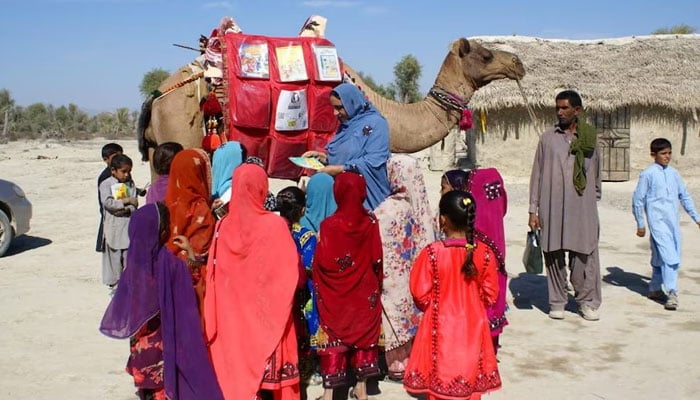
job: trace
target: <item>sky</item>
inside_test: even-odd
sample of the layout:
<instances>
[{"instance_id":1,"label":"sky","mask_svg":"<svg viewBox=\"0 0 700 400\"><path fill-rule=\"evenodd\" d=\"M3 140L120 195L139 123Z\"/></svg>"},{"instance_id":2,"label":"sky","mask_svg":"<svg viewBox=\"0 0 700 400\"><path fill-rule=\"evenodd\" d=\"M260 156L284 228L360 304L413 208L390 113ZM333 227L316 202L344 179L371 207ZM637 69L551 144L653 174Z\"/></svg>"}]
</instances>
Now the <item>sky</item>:
<instances>
[{"instance_id":1,"label":"sky","mask_svg":"<svg viewBox=\"0 0 700 400\"><path fill-rule=\"evenodd\" d=\"M16 104L24 106L38 102L60 106L72 103L89 112L112 111L120 107L139 109L143 99L138 88L145 73L155 68L173 71L191 61L198 53L172 46L173 42L197 48L199 34L209 35L224 15L233 17L246 33L274 36L295 36L308 16L316 14L328 18L326 37L336 45L340 57L355 69L370 75L381 85L394 80L393 66L409 53L417 58L422 67L422 76L419 82L423 94L430 88L451 42L461 37L513 34L545 38L592 39L645 35L656 29L684 23L700 29L700 0L670 0L662 1L620 0L552 1L538 0L480 1L454 0L432 1L351 0L347 1L303 0L188 1L170 0L0 0L0 89L8 89Z\"/></svg>"}]
</instances>

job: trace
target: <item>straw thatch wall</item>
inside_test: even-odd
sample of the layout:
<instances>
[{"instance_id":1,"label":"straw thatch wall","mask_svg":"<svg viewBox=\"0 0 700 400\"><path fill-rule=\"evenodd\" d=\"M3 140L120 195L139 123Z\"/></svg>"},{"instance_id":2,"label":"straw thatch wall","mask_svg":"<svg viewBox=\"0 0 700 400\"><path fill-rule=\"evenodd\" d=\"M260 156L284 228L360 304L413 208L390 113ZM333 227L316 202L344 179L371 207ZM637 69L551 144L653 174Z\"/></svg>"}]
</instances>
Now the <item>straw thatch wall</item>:
<instances>
[{"instance_id":1,"label":"straw thatch wall","mask_svg":"<svg viewBox=\"0 0 700 400\"><path fill-rule=\"evenodd\" d=\"M635 179L640 169L649 163L648 144L653 138L661 136L669 138L674 145L675 162L680 166L700 163L700 146L698 116L700 112L700 35L665 35L580 41L543 39L515 36L474 38L488 48L510 51L518 55L524 63L526 75L521 82L526 97L536 116L536 122L532 122L525 107L525 101L515 82L508 80L495 81L477 91L469 103L475 114L476 133L478 137L478 164L501 167L515 174L528 175L539 133L556 122L554 99L557 93L565 89L574 89L581 93L586 111L609 111L628 106L631 112L630 131L630 152L631 178ZM680 154L684 128L686 132L685 156ZM484 111L486 133L481 132L480 115Z\"/></svg>"},{"instance_id":2,"label":"straw thatch wall","mask_svg":"<svg viewBox=\"0 0 700 400\"><path fill-rule=\"evenodd\" d=\"M522 81L525 94L533 106L552 107L556 93L564 89L575 89L581 93L586 107L602 110L610 110L627 105L636 105L689 112L700 107L700 34L687 35L665 35L580 41L544 39L515 36L473 38L488 48L510 51L519 56L525 66L526 74ZM513 81L501 80L492 83L479 90L471 100L472 106L479 109L492 110L525 106L523 99Z\"/></svg>"}]
</instances>

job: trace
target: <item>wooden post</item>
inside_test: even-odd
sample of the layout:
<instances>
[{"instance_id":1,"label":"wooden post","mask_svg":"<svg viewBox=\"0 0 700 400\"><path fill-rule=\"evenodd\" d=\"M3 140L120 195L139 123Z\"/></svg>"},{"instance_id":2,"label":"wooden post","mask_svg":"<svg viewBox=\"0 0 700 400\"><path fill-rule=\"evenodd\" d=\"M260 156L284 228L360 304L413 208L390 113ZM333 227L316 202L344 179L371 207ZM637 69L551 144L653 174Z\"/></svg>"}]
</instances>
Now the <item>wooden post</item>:
<instances>
[{"instance_id":1,"label":"wooden post","mask_svg":"<svg viewBox=\"0 0 700 400\"><path fill-rule=\"evenodd\" d=\"M686 145L688 133L688 122L687 118L684 118L683 123L683 127L682 138L680 154L685 156Z\"/></svg>"}]
</instances>

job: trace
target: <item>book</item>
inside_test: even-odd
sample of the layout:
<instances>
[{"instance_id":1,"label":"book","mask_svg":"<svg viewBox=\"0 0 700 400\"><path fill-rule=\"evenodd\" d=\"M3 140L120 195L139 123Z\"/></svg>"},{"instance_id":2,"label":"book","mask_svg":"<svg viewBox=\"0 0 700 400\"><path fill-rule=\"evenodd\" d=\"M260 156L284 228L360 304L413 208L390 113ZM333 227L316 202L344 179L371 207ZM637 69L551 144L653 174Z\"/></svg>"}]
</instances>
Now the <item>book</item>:
<instances>
[{"instance_id":1,"label":"book","mask_svg":"<svg viewBox=\"0 0 700 400\"><path fill-rule=\"evenodd\" d=\"M278 131L286 131L303 130L308 129L309 122L308 113L307 96L306 89L292 91L286 90L281 90L278 100L275 116L275 129Z\"/></svg>"},{"instance_id":2,"label":"book","mask_svg":"<svg viewBox=\"0 0 700 400\"><path fill-rule=\"evenodd\" d=\"M314 46L313 49L315 57L317 69L317 79L321 81L341 81L341 70L336 48L331 46Z\"/></svg>"},{"instance_id":3,"label":"book","mask_svg":"<svg viewBox=\"0 0 700 400\"><path fill-rule=\"evenodd\" d=\"M314 170L319 170L325 166L317 159L312 157L289 157L289 160L293 162L294 164L303 168L313 169Z\"/></svg>"},{"instance_id":4,"label":"book","mask_svg":"<svg viewBox=\"0 0 700 400\"><path fill-rule=\"evenodd\" d=\"M289 46L277 47L276 51L277 62L279 71L280 81L287 82L299 81L308 79L302 45L287 45Z\"/></svg>"},{"instance_id":5,"label":"book","mask_svg":"<svg viewBox=\"0 0 700 400\"><path fill-rule=\"evenodd\" d=\"M242 43L239 49L239 55L242 77L257 78L269 78L269 69L268 48L266 43Z\"/></svg>"},{"instance_id":6,"label":"book","mask_svg":"<svg viewBox=\"0 0 700 400\"><path fill-rule=\"evenodd\" d=\"M111 192L113 197L118 200L129 197L135 197L136 193L135 192L135 188L124 183L116 183L111 185Z\"/></svg>"}]
</instances>

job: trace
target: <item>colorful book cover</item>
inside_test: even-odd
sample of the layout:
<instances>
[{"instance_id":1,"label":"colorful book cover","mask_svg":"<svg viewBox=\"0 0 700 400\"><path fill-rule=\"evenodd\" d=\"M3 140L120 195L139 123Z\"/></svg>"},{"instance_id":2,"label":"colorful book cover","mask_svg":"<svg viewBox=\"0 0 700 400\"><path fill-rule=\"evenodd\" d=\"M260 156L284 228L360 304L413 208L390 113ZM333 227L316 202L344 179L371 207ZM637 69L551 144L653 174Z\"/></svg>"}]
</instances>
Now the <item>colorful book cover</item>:
<instances>
[{"instance_id":1,"label":"colorful book cover","mask_svg":"<svg viewBox=\"0 0 700 400\"><path fill-rule=\"evenodd\" d=\"M307 93L305 88L300 90L281 90L279 96L277 104L275 120L275 129L278 131L291 131L308 129L309 123L307 99Z\"/></svg>"},{"instance_id":2,"label":"colorful book cover","mask_svg":"<svg viewBox=\"0 0 700 400\"><path fill-rule=\"evenodd\" d=\"M113 197L118 200L129 197L135 197L135 189L131 187L125 183L116 183L111 186L111 192Z\"/></svg>"},{"instance_id":3,"label":"colorful book cover","mask_svg":"<svg viewBox=\"0 0 700 400\"><path fill-rule=\"evenodd\" d=\"M324 166L320 161L315 158L311 157L289 157L289 160L293 162L294 164L303 168L313 169L314 170L318 170L324 167Z\"/></svg>"},{"instance_id":4,"label":"colorful book cover","mask_svg":"<svg viewBox=\"0 0 700 400\"><path fill-rule=\"evenodd\" d=\"M331 46L313 46L318 72L318 79L321 81L341 81L341 70L336 48Z\"/></svg>"},{"instance_id":5,"label":"colorful book cover","mask_svg":"<svg viewBox=\"0 0 700 400\"><path fill-rule=\"evenodd\" d=\"M288 45L290 46L278 47L276 49L276 54L279 71L280 79L283 82L288 82L299 81L308 79L304 58L303 49L301 45Z\"/></svg>"},{"instance_id":6,"label":"colorful book cover","mask_svg":"<svg viewBox=\"0 0 700 400\"><path fill-rule=\"evenodd\" d=\"M268 48L266 43L242 43L239 49L239 54L241 69L241 77L260 78L269 78L269 65Z\"/></svg>"}]
</instances>

